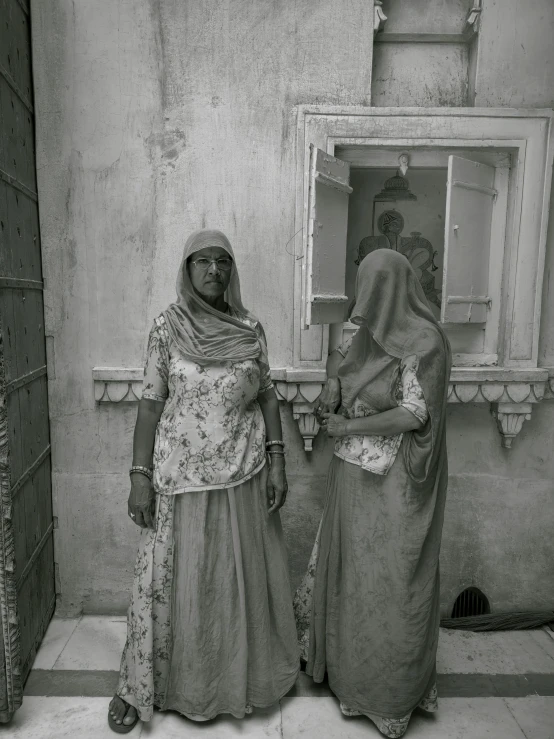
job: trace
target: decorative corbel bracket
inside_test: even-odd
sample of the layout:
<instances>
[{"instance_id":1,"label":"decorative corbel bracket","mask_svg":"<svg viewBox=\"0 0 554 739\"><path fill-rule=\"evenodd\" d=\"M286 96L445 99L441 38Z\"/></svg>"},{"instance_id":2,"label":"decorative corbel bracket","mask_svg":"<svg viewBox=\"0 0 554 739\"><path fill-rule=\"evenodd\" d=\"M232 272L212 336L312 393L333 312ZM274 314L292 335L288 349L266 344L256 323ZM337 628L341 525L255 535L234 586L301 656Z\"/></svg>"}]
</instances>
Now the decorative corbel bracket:
<instances>
[{"instance_id":1,"label":"decorative corbel bracket","mask_svg":"<svg viewBox=\"0 0 554 739\"><path fill-rule=\"evenodd\" d=\"M548 379L545 392L544 398L547 400L554 400L554 367L545 368L548 373Z\"/></svg>"},{"instance_id":2,"label":"decorative corbel bracket","mask_svg":"<svg viewBox=\"0 0 554 739\"><path fill-rule=\"evenodd\" d=\"M465 25L464 31L464 35L468 41L472 40L473 38L479 31L482 9L482 0L474 0L473 5L468 14Z\"/></svg>"},{"instance_id":3,"label":"decorative corbel bracket","mask_svg":"<svg viewBox=\"0 0 554 739\"><path fill-rule=\"evenodd\" d=\"M383 29L385 23L387 18L382 9L382 0L374 0L374 35Z\"/></svg>"},{"instance_id":4,"label":"decorative corbel bracket","mask_svg":"<svg viewBox=\"0 0 554 739\"><path fill-rule=\"evenodd\" d=\"M276 393L278 398L292 404L293 416L298 425L300 433L304 441L304 447L305 451L312 451L313 445L313 441L319 430L319 425L313 413L318 398L322 390L323 382L315 381L310 381L306 382L275 382Z\"/></svg>"},{"instance_id":5,"label":"decorative corbel bracket","mask_svg":"<svg viewBox=\"0 0 554 739\"><path fill-rule=\"evenodd\" d=\"M382 8L383 0L374 0L374 43L407 43L470 44L478 34L482 10L482 0L473 0L473 4L467 15L463 29L461 33L442 32L432 32L428 33L424 31L408 32L387 32L383 30L387 18Z\"/></svg>"},{"instance_id":6,"label":"decorative corbel bracket","mask_svg":"<svg viewBox=\"0 0 554 739\"><path fill-rule=\"evenodd\" d=\"M498 428L502 438L502 448L511 449L514 438L518 435L522 428L524 421L531 419L532 403L500 403L492 405L492 412L497 422Z\"/></svg>"},{"instance_id":7,"label":"decorative corbel bracket","mask_svg":"<svg viewBox=\"0 0 554 739\"><path fill-rule=\"evenodd\" d=\"M544 399L548 383L548 370L543 368L518 369L514 368L486 368L452 368L447 402L464 404L481 403L489 403L501 436L501 443L504 448L510 449L514 440L521 430L525 420L530 420L533 407Z\"/></svg>"}]
</instances>

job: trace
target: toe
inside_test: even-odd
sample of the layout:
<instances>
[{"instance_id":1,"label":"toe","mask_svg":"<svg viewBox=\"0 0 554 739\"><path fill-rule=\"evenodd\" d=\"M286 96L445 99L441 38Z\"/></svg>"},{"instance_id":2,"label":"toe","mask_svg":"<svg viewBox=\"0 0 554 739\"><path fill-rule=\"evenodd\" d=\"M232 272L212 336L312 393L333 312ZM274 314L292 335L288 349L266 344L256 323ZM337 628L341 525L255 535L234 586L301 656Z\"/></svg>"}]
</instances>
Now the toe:
<instances>
[{"instance_id":1,"label":"toe","mask_svg":"<svg viewBox=\"0 0 554 739\"><path fill-rule=\"evenodd\" d=\"M130 725L134 723L136 721L137 717L137 713L135 708L131 706L129 706L125 717L123 720L123 724L126 725Z\"/></svg>"},{"instance_id":2,"label":"toe","mask_svg":"<svg viewBox=\"0 0 554 739\"><path fill-rule=\"evenodd\" d=\"M115 721L119 724L122 720L125 715L126 711L126 705L119 696L115 696L112 700L110 704L110 714Z\"/></svg>"}]
</instances>

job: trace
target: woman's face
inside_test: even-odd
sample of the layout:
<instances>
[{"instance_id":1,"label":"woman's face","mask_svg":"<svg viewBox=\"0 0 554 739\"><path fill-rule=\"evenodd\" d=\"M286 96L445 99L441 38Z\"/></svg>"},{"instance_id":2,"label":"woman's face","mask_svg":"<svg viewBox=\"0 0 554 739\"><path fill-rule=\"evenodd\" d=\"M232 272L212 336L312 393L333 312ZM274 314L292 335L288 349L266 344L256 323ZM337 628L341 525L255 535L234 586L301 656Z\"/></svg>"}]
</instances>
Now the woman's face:
<instances>
[{"instance_id":1,"label":"woman's face","mask_svg":"<svg viewBox=\"0 0 554 739\"><path fill-rule=\"evenodd\" d=\"M230 256L226 250L220 247L207 247L193 253L188 261L187 267L192 285L196 291L201 297L211 299L218 298L224 294L229 284L231 275L231 269L225 269L218 265L215 260L229 260L229 263L232 267L232 261ZM204 260L209 260L209 264L203 264Z\"/></svg>"}]
</instances>

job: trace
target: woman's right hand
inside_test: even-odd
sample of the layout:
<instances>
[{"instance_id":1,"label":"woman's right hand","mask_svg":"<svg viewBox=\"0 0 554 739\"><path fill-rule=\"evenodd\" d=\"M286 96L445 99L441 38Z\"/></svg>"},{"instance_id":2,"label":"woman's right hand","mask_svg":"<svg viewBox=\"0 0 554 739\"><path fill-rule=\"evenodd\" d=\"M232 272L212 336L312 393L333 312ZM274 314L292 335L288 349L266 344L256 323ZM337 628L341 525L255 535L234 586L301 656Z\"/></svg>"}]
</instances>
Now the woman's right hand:
<instances>
[{"instance_id":1,"label":"woman's right hand","mask_svg":"<svg viewBox=\"0 0 554 739\"><path fill-rule=\"evenodd\" d=\"M154 528L155 494L154 488L152 482L146 475L136 472L131 474L131 489L128 500L128 514L135 524L143 528Z\"/></svg>"},{"instance_id":2,"label":"woman's right hand","mask_svg":"<svg viewBox=\"0 0 554 739\"><path fill-rule=\"evenodd\" d=\"M340 381L337 377L332 377L327 379L326 383L319 398L318 404L315 411L315 415L318 422L321 424L323 420L323 413L329 413L334 414L341 402L341 390Z\"/></svg>"}]
</instances>

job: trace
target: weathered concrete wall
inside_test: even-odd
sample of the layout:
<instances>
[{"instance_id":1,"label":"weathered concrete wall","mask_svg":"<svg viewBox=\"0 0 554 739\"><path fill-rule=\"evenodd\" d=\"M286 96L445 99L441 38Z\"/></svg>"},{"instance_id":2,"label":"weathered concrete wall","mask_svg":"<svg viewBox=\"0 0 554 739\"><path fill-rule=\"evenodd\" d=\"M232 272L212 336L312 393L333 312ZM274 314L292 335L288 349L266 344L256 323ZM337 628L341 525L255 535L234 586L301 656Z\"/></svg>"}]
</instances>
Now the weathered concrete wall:
<instances>
[{"instance_id":1,"label":"weathered concrete wall","mask_svg":"<svg viewBox=\"0 0 554 739\"><path fill-rule=\"evenodd\" d=\"M441 599L444 612L450 609L458 593L470 584L480 587L488 596L494 609L553 608L554 576L551 563L554 558L554 510L551 504L554 493L554 474L551 451L554 445L554 403L547 401L533 411L532 420L526 422L511 451L501 449L493 417L486 407L449 407L448 441L450 472L441 561ZM409 106L554 107L554 4L549 0L540 0L523 12L519 0L485 0L478 46L471 58L462 44L375 44L372 105ZM386 33L461 33L469 3L444 0L387 0L382 8L388 16ZM554 206L551 209L544 280L539 364L554 367L554 291L550 285L554 263Z\"/></svg>"},{"instance_id":2,"label":"weathered concrete wall","mask_svg":"<svg viewBox=\"0 0 554 739\"><path fill-rule=\"evenodd\" d=\"M425 107L466 105L468 93L468 49L465 44L455 43L436 44L422 43L382 44L377 42L374 49L374 65L372 85L372 106L410 106ZM459 33L464 25L468 7L468 0L385 0L383 9L388 18L385 27L386 33L435 34Z\"/></svg>"},{"instance_id":3,"label":"weathered concrete wall","mask_svg":"<svg viewBox=\"0 0 554 739\"><path fill-rule=\"evenodd\" d=\"M554 540L551 533L554 528L554 471L551 451L554 446L554 403L547 401L533 411L532 419L526 422L511 451L500 449L493 420L485 409L454 408L450 412L449 441L451 476L443 542L442 573L442 597L444 604L452 604L459 590L474 583L487 594L494 609L552 608L554 604ZM549 0L538 0L524 13L518 0L485 0L477 58L474 105L478 107L554 107L554 4ZM554 210L551 206L545 270L539 362L544 366L554 366L554 296L550 288L550 277L554 263Z\"/></svg>"},{"instance_id":4,"label":"weathered concrete wall","mask_svg":"<svg viewBox=\"0 0 554 739\"><path fill-rule=\"evenodd\" d=\"M138 534L125 515L135 407L95 407L91 374L92 366L140 366L149 322L172 299L175 272L184 237L195 228L208 225L226 230L236 249L246 304L258 312L267 329L272 366L290 365L293 321L291 237L294 231L295 176L293 107L299 103L370 105L372 10L367 0L354 0L340 14L331 0L319 2L174 2L170 0L56 0L48 5L33 0L33 24L40 206L46 289L55 513L59 521L55 545L61 585L60 614L125 610ZM467 583L480 585L497 608L546 606L554 587L552 570L553 480L554 403L538 407L509 452L502 449L492 417L485 408L449 408L450 486L443 547L443 601L446 606ZM518 0L486 1L475 84L475 105L551 106L554 51L551 44L554 7L549 0L540 0L524 13ZM466 50L457 46L434 47L403 45L377 51L373 105L466 105L469 87ZM321 511L330 447L318 436L311 457L305 455L289 406L283 409L291 491L283 516L294 584L303 572ZM390 31L459 31L465 12L463 0L390 0ZM554 366L554 294L549 288L554 252L551 235L546 264L541 360Z\"/></svg>"},{"instance_id":5,"label":"weathered concrete wall","mask_svg":"<svg viewBox=\"0 0 554 739\"><path fill-rule=\"evenodd\" d=\"M291 365L294 257L289 242L294 233L295 176L294 163L294 106L299 103L369 104L372 52L372 7L366 0L355 0L339 15L334 2L247 2L139 0L114 3L109 0L56 0L48 5L33 2L33 25L39 176L47 314L55 513L59 521L55 545L61 585L60 613L125 610L137 536L125 515L132 432L136 411L133 407L95 408L91 371L94 366L140 366L150 320L174 298L174 280L184 240L193 229L208 225L225 230L235 247L245 303L258 313L267 329L272 366ZM291 446L291 499L305 489L304 479L318 491L329 457L318 446L310 461L305 460L296 426L287 410L286 432ZM297 532L306 516L314 529L317 513L302 513L303 502L288 512L288 532ZM296 559L304 564L312 530Z\"/></svg>"},{"instance_id":6,"label":"weathered concrete wall","mask_svg":"<svg viewBox=\"0 0 554 739\"><path fill-rule=\"evenodd\" d=\"M55 544L62 598L62 612L75 613L92 606L122 609L137 536L125 519L125 469L129 463L129 441L136 411L132 409L95 409L91 369L96 364L136 363L140 360L148 319L151 267L155 256L157 211L156 204L156 163L149 140L163 129L163 118L158 26L147 3L61 2L32 3L33 47L37 118L37 159L43 252L53 465L54 512L58 519Z\"/></svg>"},{"instance_id":7,"label":"weathered concrete wall","mask_svg":"<svg viewBox=\"0 0 554 739\"><path fill-rule=\"evenodd\" d=\"M554 492L554 461L552 456L554 407L553 403L544 403L534 410L532 419L519 435L511 451L501 448L493 419L486 407L448 407L448 441L450 473L441 558L441 598L444 608L451 607L460 591L470 585L476 585L489 597L492 609L501 610L551 609L553 605L554 581L552 562L554 556L552 499Z\"/></svg>"}]
</instances>

